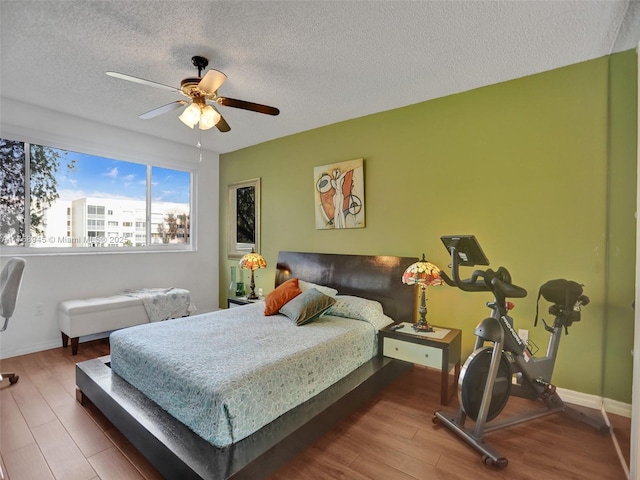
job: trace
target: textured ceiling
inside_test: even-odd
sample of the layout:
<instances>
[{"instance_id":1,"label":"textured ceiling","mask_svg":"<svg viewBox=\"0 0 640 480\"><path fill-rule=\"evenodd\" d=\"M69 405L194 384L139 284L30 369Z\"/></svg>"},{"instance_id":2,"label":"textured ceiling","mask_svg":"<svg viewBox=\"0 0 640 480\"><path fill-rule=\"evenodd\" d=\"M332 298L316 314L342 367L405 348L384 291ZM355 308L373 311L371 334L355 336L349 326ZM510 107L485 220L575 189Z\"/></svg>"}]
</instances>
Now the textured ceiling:
<instances>
[{"instance_id":1,"label":"textured ceiling","mask_svg":"<svg viewBox=\"0 0 640 480\"><path fill-rule=\"evenodd\" d=\"M228 107L218 107L232 129L225 134L213 129L201 133L202 147L222 153L317 127L545 71L636 47L640 38L640 9L637 1L382 1L24 1L0 0L0 96L189 145L196 144L199 132L190 130L177 119L180 109L146 121L137 115L183 97L178 94L109 77L104 72L111 70L178 87L181 79L198 75L190 60L194 54L209 57L209 67L221 70L229 77L219 91L221 95L276 106L282 111L277 118Z\"/></svg>"}]
</instances>

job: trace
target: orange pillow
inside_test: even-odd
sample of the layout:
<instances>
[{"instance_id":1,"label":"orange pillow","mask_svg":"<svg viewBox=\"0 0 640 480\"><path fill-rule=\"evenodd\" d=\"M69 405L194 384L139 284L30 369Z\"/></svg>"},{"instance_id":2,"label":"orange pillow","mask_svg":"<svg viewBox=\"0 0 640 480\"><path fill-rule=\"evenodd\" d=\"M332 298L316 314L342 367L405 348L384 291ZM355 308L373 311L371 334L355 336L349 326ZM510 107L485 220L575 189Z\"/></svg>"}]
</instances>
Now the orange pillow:
<instances>
[{"instance_id":1,"label":"orange pillow","mask_svg":"<svg viewBox=\"0 0 640 480\"><path fill-rule=\"evenodd\" d=\"M278 313L281 307L298 295L302 293L298 285L298 278L293 278L284 282L266 296L265 301L265 309L264 314L268 316Z\"/></svg>"}]
</instances>

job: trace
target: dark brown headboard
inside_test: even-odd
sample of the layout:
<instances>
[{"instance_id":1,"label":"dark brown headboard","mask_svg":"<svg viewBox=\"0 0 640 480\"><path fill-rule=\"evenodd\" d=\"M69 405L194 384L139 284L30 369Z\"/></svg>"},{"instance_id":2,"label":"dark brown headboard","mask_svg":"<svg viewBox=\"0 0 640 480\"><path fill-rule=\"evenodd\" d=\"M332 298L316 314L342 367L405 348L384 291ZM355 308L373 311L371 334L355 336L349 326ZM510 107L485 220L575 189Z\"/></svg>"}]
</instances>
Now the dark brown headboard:
<instances>
[{"instance_id":1,"label":"dark brown headboard","mask_svg":"<svg viewBox=\"0 0 640 480\"><path fill-rule=\"evenodd\" d=\"M281 251L278 257L275 285L276 287L290 278L296 277L309 282L332 287L338 290L339 294L359 296L380 302L385 313L397 322L415 320L416 289L402 283L402 274L407 267L419 259L413 257L375 256L294 252Z\"/></svg>"}]
</instances>

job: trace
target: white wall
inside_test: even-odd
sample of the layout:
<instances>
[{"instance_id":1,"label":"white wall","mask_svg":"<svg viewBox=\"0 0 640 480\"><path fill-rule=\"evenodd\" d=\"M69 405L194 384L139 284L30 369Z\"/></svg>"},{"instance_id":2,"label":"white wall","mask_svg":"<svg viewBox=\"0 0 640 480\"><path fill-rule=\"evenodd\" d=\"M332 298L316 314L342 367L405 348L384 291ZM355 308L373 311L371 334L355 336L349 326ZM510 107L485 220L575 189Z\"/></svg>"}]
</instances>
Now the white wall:
<instances>
[{"instance_id":1,"label":"white wall","mask_svg":"<svg viewBox=\"0 0 640 480\"><path fill-rule=\"evenodd\" d=\"M130 161L157 163L167 167L179 167L193 170L197 181L195 188L197 201L194 210L197 226L194 240L198 250L190 252L158 253L141 253L71 254L67 252L50 255L19 253L28 260L16 310L7 330L0 335L0 359L60 346L61 342L56 313L58 302L66 299L110 295L127 288L158 287L175 287L189 289L199 312L214 310L218 305L219 155L213 152L203 150L203 161L199 164L197 149L153 137L139 134L5 99L0 99L0 137L40 143L51 146ZM14 254L8 247L0 250L0 267ZM37 315L36 304L42 304L42 315Z\"/></svg>"}]
</instances>

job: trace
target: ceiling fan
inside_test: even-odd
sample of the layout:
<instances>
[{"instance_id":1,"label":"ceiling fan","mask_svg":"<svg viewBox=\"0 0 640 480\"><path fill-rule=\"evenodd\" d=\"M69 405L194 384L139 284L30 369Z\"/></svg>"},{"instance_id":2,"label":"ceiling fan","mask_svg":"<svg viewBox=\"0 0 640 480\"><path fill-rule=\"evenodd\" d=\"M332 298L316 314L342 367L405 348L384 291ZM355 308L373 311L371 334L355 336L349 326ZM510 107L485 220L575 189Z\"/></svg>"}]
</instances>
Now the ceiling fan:
<instances>
[{"instance_id":1,"label":"ceiling fan","mask_svg":"<svg viewBox=\"0 0 640 480\"><path fill-rule=\"evenodd\" d=\"M198 70L198 77L183 79L179 88L108 70L106 74L113 77L166 90L184 95L190 100L177 100L168 104L161 106L139 115L140 119L149 119L174 110L185 105L189 105L179 117L181 121L191 128L198 124L201 130L207 130L215 126L221 132L229 132L231 128L215 107L208 102L218 105L237 108L275 116L279 114L279 109L269 106L222 96L218 96L218 90L227 78L225 74L217 70L211 69L201 78L201 73L207 66L209 62L204 56L193 56L192 63Z\"/></svg>"}]
</instances>

